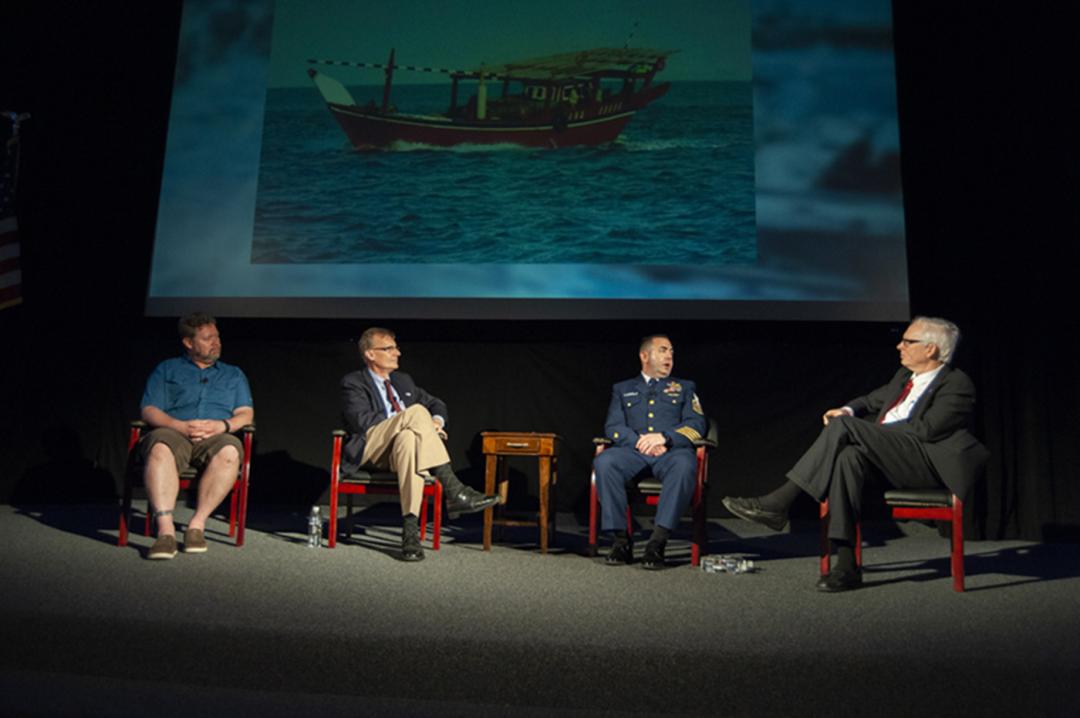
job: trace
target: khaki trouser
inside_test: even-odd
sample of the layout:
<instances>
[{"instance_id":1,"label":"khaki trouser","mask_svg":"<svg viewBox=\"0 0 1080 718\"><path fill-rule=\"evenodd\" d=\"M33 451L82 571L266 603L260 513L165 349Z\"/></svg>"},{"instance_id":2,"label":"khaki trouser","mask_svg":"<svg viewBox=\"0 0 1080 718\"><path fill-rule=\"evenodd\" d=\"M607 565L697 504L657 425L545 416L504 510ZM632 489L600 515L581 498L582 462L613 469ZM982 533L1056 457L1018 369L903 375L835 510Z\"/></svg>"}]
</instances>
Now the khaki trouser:
<instances>
[{"instance_id":1,"label":"khaki trouser","mask_svg":"<svg viewBox=\"0 0 1080 718\"><path fill-rule=\"evenodd\" d=\"M442 440L437 433L434 421L427 409L415 403L405 410L369 428L365 436L365 447L361 464L391 470L397 474L401 498L402 515L411 514L419 516L423 497L424 479L421 472L449 462L449 457Z\"/></svg>"}]
</instances>

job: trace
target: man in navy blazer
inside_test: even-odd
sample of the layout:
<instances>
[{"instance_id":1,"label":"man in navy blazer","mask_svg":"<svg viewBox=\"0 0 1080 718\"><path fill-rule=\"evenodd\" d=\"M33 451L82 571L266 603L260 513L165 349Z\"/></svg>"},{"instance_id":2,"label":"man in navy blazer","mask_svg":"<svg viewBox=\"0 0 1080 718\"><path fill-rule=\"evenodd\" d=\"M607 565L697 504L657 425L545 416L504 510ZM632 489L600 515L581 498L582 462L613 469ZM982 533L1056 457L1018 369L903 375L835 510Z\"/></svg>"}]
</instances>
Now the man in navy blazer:
<instances>
[{"instance_id":1,"label":"man in navy blazer","mask_svg":"<svg viewBox=\"0 0 1080 718\"><path fill-rule=\"evenodd\" d=\"M403 521L402 558L407 561L423 560L424 556L420 542L418 517L423 496L424 473L430 473L443 484L447 510L452 519L459 514L480 511L496 503L499 498L484 495L462 484L452 471L449 456L444 445L447 410L445 403L416 385L410 376L397 370L401 353L393 331L373 326L363 333L357 344L367 366L342 378L343 420L349 434L343 448L343 471L347 473L365 465L393 471L398 475Z\"/></svg>"},{"instance_id":2,"label":"man in navy blazer","mask_svg":"<svg viewBox=\"0 0 1080 718\"><path fill-rule=\"evenodd\" d=\"M674 349L668 336L655 335L644 338L638 350L642 369L638 376L614 385L605 427L605 435L614 444L598 455L594 464L598 496L601 506L601 529L613 535L613 547L605 559L607 565L630 564L633 560L632 542L626 530L627 482L638 476L649 473L662 483L653 531L642 558L642 567L653 570L663 568L666 540L691 500L695 486L696 458L693 442L705 435L707 424L692 381L670 377L674 360Z\"/></svg>"},{"instance_id":3,"label":"man in navy blazer","mask_svg":"<svg viewBox=\"0 0 1080 718\"><path fill-rule=\"evenodd\" d=\"M724 497L723 504L736 516L780 530L786 525L789 506L802 490L818 501L829 499L828 535L838 557L830 573L818 581L817 588L830 593L860 587L863 578L854 558L855 525L861 512L861 491L866 478L875 472L897 488L947 488L964 501L988 460L988 452L968 430L975 401L975 388L967 375L949 365L960 337L958 326L942 318L915 317L897 345L902 367L886 385L827 412L822 417L825 427L808 450L787 474L788 481L770 494L753 498Z\"/></svg>"}]
</instances>

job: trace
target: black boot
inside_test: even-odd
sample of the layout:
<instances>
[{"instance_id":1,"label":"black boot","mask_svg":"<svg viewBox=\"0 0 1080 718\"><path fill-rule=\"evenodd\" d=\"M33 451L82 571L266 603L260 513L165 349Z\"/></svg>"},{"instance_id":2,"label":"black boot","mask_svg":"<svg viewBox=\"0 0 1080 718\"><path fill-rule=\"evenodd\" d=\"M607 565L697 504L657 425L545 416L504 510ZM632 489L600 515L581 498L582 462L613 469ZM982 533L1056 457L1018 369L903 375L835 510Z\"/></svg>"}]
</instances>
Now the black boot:
<instances>
[{"instance_id":1,"label":"black boot","mask_svg":"<svg viewBox=\"0 0 1080 718\"><path fill-rule=\"evenodd\" d=\"M418 518L412 514L408 514L403 517L402 544L402 560L409 562L419 561L424 559L424 552L421 545Z\"/></svg>"},{"instance_id":2,"label":"black boot","mask_svg":"<svg viewBox=\"0 0 1080 718\"><path fill-rule=\"evenodd\" d=\"M450 464L444 464L431 469L431 473L439 480L443 487L448 515L452 520L462 513L471 513L483 510L498 503L498 496L487 496L463 484L452 471Z\"/></svg>"},{"instance_id":3,"label":"black boot","mask_svg":"<svg viewBox=\"0 0 1080 718\"><path fill-rule=\"evenodd\" d=\"M633 563L633 547L631 539L629 535L626 531L617 531L614 535L614 541L611 549L604 559L606 565L626 565Z\"/></svg>"},{"instance_id":4,"label":"black boot","mask_svg":"<svg viewBox=\"0 0 1080 718\"><path fill-rule=\"evenodd\" d=\"M665 568L665 555L666 543L670 535L670 530L662 526L656 525L646 546L642 561L643 568L650 570L659 570Z\"/></svg>"}]
</instances>

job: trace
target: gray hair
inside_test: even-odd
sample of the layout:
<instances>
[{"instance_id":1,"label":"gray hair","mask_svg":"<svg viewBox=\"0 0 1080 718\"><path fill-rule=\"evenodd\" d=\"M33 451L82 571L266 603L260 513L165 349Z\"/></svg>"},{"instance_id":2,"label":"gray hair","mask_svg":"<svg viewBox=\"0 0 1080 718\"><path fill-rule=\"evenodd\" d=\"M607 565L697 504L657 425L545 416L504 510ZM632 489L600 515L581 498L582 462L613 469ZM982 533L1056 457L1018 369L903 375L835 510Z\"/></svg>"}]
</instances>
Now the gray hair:
<instances>
[{"instance_id":1,"label":"gray hair","mask_svg":"<svg viewBox=\"0 0 1080 718\"><path fill-rule=\"evenodd\" d=\"M365 330L358 341L358 347L361 354L369 350L373 349L375 344L374 340L376 336L384 335L396 340L396 337L393 331L379 327L371 327Z\"/></svg>"},{"instance_id":2,"label":"gray hair","mask_svg":"<svg viewBox=\"0 0 1080 718\"><path fill-rule=\"evenodd\" d=\"M924 341L934 344L938 349L939 354L938 358L944 363L950 363L960 340L960 330L956 324L946 319L935 317L916 316L911 323L921 325L921 337Z\"/></svg>"}]
</instances>

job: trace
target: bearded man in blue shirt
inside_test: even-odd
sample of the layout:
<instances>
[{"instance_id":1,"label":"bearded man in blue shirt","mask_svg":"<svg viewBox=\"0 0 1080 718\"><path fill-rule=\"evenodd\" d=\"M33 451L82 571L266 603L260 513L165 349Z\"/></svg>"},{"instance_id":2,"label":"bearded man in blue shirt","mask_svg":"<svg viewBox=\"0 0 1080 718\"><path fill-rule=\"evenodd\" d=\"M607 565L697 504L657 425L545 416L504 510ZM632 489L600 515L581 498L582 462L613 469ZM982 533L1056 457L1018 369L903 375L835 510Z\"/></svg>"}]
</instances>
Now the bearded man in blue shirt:
<instances>
[{"instance_id":1,"label":"bearded man in blue shirt","mask_svg":"<svg viewBox=\"0 0 1080 718\"><path fill-rule=\"evenodd\" d=\"M207 314L195 313L179 319L178 328L185 354L161 362L149 377L141 403L141 418L153 428L143 438L139 446L144 462L144 481L157 529L157 537L148 554L149 559L172 559L178 552L173 514L179 490L179 474L190 466L201 470L196 508L184 534L184 553L203 553L208 550L204 535L206 520L228 494L236 479L243 451L242 442L232 433L254 422L253 401L246 376L239 368L219 361L222 345L215 318Z\"/></svg>"}]
</instances>

